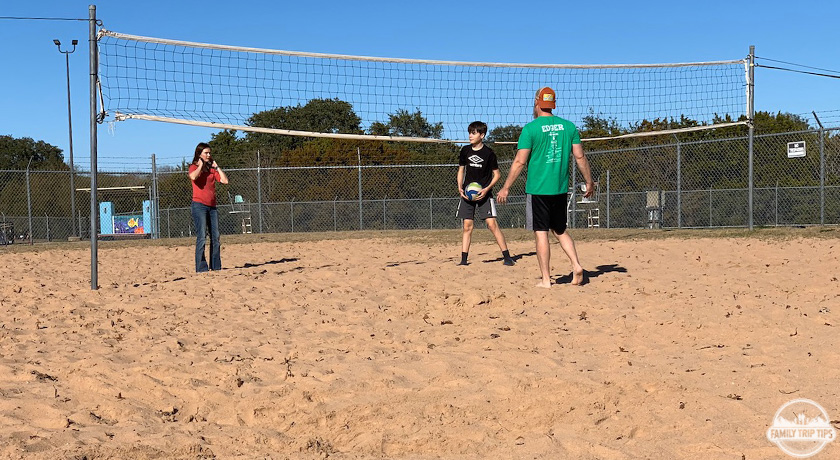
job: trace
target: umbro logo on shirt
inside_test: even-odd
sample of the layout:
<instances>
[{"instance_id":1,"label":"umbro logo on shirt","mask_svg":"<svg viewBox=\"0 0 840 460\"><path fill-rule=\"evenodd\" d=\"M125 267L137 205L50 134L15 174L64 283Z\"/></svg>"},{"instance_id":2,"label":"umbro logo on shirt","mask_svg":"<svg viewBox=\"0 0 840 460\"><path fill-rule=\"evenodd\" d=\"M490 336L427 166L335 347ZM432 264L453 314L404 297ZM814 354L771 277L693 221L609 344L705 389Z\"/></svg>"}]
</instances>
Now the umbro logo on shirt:
<instances>
[{"instance_id":1,"label":"umbro logo on shirt","mask_svg":"<svg viewBox=\"0 0 840 460\"><path fill-rule=\"evenodd\" d=\"M481 163L484 161L480 156L476 155L471 155L471 156L467 158L471 163L470 166L477 167L481 167Z\"/></svg>"}]
</instances>

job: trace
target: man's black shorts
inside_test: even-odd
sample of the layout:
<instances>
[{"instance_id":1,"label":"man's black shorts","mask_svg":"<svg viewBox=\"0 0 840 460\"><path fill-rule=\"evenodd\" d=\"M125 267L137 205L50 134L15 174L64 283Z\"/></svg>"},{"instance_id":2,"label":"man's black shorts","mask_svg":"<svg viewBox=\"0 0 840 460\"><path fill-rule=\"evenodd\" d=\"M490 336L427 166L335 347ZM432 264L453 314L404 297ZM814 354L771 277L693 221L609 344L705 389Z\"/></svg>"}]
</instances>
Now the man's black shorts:
<instances>
[{"instance_id":1,"label":"man's black shorts","mask_svg":"<svg viewBox=\"0 0 840 460\"><path fill-rule=\"evenodd\" d=\"M567 225L567 194L551 195L538 195L526 194L526 229L534 231L545 231L552 230L559 234L565 232Z\"/></svg>"},{"instance_id":2,"label":"man's black shorts","mask_svg":"<svg viewBox=\"0 0 840 460\"><path fill-rule=\"evenodd\" d=\"M490 218L497 218L496 201L491 195L490 197L486 197L481 201L477 202L471 201L467 201L462 198L460 199L456 213L456 216L461 219L469 219L473 220L477 217L483 220Z\"/></svg>"}]
</instances>

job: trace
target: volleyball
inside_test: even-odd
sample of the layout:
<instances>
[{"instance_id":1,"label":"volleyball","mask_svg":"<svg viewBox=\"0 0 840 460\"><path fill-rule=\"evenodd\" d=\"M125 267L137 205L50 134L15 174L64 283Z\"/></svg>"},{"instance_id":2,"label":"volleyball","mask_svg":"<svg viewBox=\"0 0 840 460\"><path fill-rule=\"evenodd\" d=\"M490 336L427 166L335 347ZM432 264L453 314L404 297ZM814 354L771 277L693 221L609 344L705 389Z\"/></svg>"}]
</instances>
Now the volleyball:
<instances>
[{"instance_id":1,"label":"volleyball","mask_svg":"<svg viewBox=\"0 0 840 460\"><path fill-rule=\"evenodd\" d=\"M464 193L470 201L475 201L477 196L483 187L477 182L469 183L465 189Z\"/></svg>"}]
</instances>

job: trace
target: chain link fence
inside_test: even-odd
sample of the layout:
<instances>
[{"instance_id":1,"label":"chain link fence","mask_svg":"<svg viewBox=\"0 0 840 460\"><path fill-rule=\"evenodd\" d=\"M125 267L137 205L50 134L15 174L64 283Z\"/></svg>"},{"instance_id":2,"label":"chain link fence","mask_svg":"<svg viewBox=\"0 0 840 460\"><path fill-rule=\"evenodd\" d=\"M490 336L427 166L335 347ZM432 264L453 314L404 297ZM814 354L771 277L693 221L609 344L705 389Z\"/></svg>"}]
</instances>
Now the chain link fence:
<instances>
[{"instance_id":1,"label":"chain link fence","mask_svg":"<svg viewBox=\"0 0 840 460\"><path fill-rule=\"evenodd\" d=\"M659 226L673 228L744 227L749 225L749 142L748 137L682 142L674 136L672 143L625 149L589 152L588 156L601 193L597 207L601 215L601 227L648 227ZM753 219L756 226L840 225L840 143L835 129L804 131L754 136ZM806 156L795 158L788 158L788 143L803 143L806 147ZM580 212L572 213L570 218L575 227L587 226L587 221L579 218Z\"/></svg>"},{"instance_id":2,"label":"chain link fence","mask_svg":"<svg viewBox=\"0 0 840 460\"><path fill-rule=\"evenodd\" d=\"M375 153L360 150L355 165L225 169L231 184L217 186L221 230L223 234L330 231L458 228L456 182L457 164L411 164L397 165L365 164ZM593 200L570 199L569 222L571 228L655 228L748 227L749 219L748 137L684 141L673 135L664 142L632 148L587 151L598 189ZM837 225L840 217L840 128L754 136L753 217L755 226ZM71 237L90 238L90 173L75 173L76 191L70 191L70 171L0 171L0 234L0 242L65 241ZM154 203L152 237L170 238L194 235L190 211L191 187L185 171L152 168L153 172L98 172L99 202L112 201L115 215L139 213L145 200ZM499 207L499 223L504 227L524 227L524 173L514 186L508 204ZM507 176L514 149L509 146L497 146L503 179ZM806 156L799 158L787 157L790 142L805 142ZM574 167L571 182L583 181ZM76 217L71 215L71 200L75 200Z\"/></svg>"}]
</instances>

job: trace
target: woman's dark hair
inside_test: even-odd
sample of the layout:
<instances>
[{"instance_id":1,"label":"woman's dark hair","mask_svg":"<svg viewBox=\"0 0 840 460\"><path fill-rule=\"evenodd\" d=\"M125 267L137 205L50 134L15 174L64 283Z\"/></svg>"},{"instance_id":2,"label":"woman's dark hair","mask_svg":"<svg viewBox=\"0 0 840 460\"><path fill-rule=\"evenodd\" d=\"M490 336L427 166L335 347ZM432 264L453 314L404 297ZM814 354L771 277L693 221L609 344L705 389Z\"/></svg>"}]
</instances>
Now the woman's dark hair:
<instances>
[{"instance_id":1,"label":"woman's dark hair","mask_svg":"<svg viewBox=\"0 0 840 460\"><path fill-rule=\"evenodd\" d=\"M193 164L197 164L197 162L200 157L200 156L204 149L210 148L210 145L206 143L202 142L197 145L192 163ZM208 170L210 169L210 165L205 163L204 167L203 168L204 170Z\"/></svg>"},{"instance_id":2,"label":"woman's dark hair","mask_svg":"<svg viewBox=\"0 0 840 460\"><path fill-rule=\"evenodd\" d=\"M196 146L194 157L192 161L193 164L197 163L198 160L200 156L204 149L210 148L210 145L206 143L202 142Z\"/></svg>"}]
</instances>

